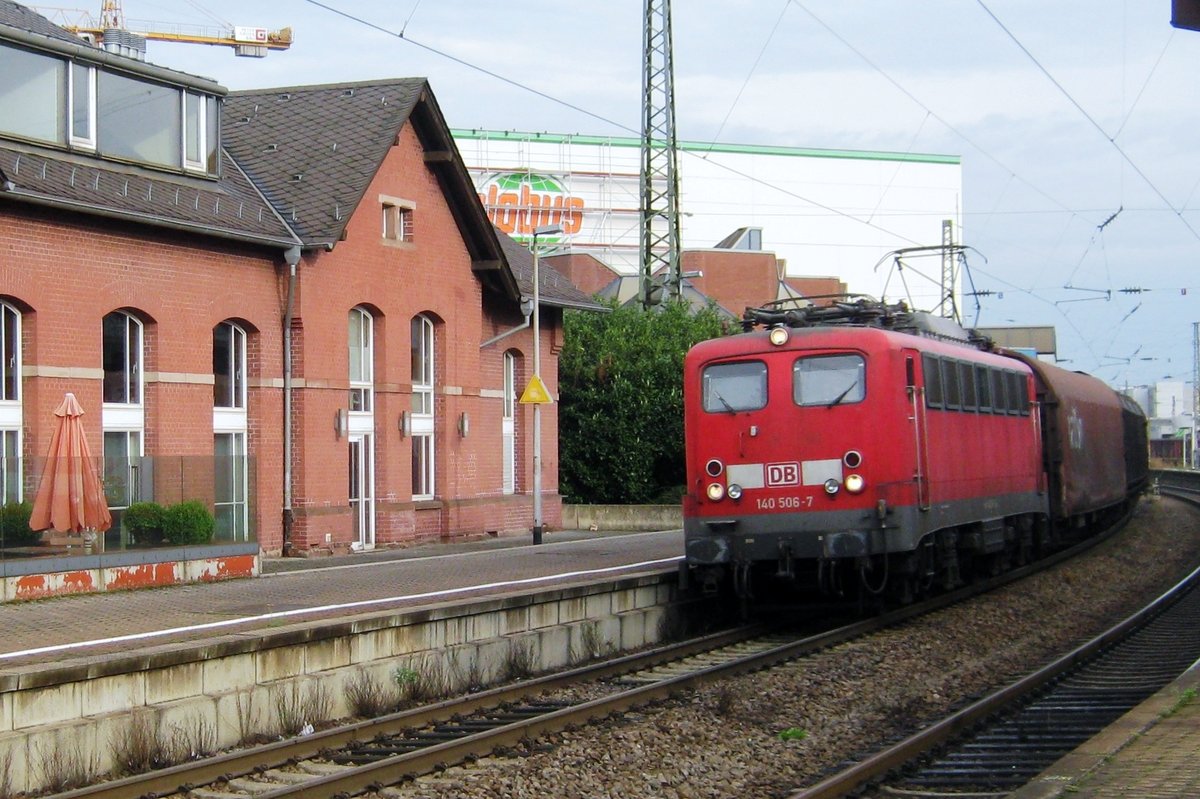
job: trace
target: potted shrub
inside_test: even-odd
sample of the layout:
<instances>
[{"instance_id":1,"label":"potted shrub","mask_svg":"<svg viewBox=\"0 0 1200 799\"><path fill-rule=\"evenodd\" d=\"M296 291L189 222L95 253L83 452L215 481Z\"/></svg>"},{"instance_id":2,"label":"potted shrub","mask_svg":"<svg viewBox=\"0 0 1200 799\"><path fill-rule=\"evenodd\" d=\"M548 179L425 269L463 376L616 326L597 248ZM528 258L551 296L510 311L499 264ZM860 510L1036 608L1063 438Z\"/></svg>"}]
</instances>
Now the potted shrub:
<instances>
[{"instance_id":1,"label":"potted shrub","mask_svg":"<svg viewBox=\"0 0 1200 799\"><path fill-rule=\"evenodd\" d=\"M125 509L122 515L122 522L129 534L133 544L141 546L155 546L163 544L166 515L166 508L154 502L135 502Z\"/></svg>"},{"instance_id":2,"label":"potted shrub","mask_svg":"<svg viewBox=\"0 0 1200 799\"><path fill-rule=\"evenodd\" d=\"M0 507L0 543L5 547L22 547L35 545L41 542L41 533L30 528L29 522L32 512L32 504L28 502L10 502Z\"/></svg>"},{"instance_id":3,"label":"potted shrub","mask_svg":"<svg viewBox=\"0 0 1200 799\"><path fill-rule=\"evenodd\" d=\"M173 505L166 509L164 521L164 535L167 542L177 546L209 543L212 539L215 529L215 517L204 502L196 500L190 500Z\"/></svg>"}]
</instances>

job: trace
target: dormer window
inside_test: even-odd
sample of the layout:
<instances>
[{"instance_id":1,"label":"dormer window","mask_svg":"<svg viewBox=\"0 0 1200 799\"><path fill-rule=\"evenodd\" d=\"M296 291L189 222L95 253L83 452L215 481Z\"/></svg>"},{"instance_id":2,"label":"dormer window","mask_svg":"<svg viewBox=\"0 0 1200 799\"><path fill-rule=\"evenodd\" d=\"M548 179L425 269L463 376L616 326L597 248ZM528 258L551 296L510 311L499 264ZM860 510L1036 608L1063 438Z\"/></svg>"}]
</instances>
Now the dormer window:
<instances>
[{"instance_id":1,"label":"dormer window","mask_svg":"<svg viewBox=\"0 0 1200 799\"><path fill-rule=\"evenodd\" d=\"M158 168L217 176L219 169L219 97L181 85L165 83L128 72L109 71L105 66L78 61L70 57L0 43L0 136L96 152L100 156Z\"/></svg>"},{"instance_id":2,"label":"dormer window","mask_svg":"<svg viewBox=\"0 0 1200 799\"><path fill-rule=\"evenodd\" d=\"M66 84L66 61L10 46L0 45L0 73L4 78L0 83L0 133L7 133L23 138L62 145L66 143L65 105L64 88Z\"/></svg>"}]
</instances>

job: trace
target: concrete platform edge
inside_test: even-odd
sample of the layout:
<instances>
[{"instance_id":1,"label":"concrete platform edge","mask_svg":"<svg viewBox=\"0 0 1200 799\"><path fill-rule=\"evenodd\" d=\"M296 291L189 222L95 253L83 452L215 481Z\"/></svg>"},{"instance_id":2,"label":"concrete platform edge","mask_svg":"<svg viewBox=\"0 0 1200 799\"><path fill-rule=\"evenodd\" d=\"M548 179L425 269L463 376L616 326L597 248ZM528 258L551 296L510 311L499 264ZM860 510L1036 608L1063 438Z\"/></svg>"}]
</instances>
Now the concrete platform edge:
<instances>
[{"instance_id":1,"label":"concrete platform edge","mask_svg":"<svg viewBox=\"0 0 1200 799\"><path fill-rule=\"evenodd\" d=\"M1130 711L1071 753L1062 758L1021 789L1009 794L1007 799L1059 799L1077 792L1081 783L1106 765L1130 744L1150 732L1159 722L1173 713L1189 690L1200 691L1200 660L1178 678ZM1200 701L1200 697L1193 697L1192 702Z\"/></svg>"}]
</instances>

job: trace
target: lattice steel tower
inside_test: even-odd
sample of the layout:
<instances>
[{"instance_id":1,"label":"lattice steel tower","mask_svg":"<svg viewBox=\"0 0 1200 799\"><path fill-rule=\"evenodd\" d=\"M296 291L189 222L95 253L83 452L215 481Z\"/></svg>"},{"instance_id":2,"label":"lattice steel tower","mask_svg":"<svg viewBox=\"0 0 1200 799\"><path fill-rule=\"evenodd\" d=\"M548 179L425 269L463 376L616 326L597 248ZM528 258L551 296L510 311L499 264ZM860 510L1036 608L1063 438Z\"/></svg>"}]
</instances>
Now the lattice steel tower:
<instances>
[{"instance_id":1,"label":"lattice steel tower","mask_svg":"<svg viewBox=\"0 0 1200 799\"><path fill-rule=\"evenodd\" d=\"M679 253L680 238L677 155L670 0L644 0L641 167L640 174L640 295L644 308L654 303L656 290L653 284L653 273L665 268L664 291L669 298L679 297L680 290Z\"/></svg>"}]
</instances>

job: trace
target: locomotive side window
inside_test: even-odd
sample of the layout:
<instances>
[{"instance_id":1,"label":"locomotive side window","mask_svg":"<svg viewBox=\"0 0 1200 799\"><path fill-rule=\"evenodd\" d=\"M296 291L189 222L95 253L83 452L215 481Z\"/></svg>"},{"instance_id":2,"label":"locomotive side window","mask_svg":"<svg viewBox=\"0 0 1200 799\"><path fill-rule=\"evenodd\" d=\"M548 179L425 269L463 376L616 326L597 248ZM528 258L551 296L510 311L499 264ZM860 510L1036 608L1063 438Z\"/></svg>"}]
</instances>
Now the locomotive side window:
<instances>
[{"instance_id":1,"label":"locomotive side window","mask_svg":"<svg viewBox=\"0 0 1200 799\"><path fill-rule=\"evenodd\" d=\"M961 408L962 393L959 379L957 362L949 360L942 361L945 393L945 408L957 410Z\"/></svg>"},{"instance_id":2,"label":"locomotive side window","mask_svg":"<svg viewBox=\"0 0 1200 799\"><path fill-rule=\"evenodd\" d=\"M831 407L841 404L861 402L865 396L865 360L859 355L826 355L820 356L802 357L795 362L793 369L793 393L796 404L802 406L824 405Z\"/></svg>"},{"instance_id":3,"label":"locomotive side window","mask_svg":"<svg viewBox=\"0 0 1200 799\"><path fill-rule=\"evenodd\" d=\"M977 365L975 368L976 384L978 392L978 409L982 412L990 412L992 408L991 393L990 389L991 385L991 378L987 366Z\"/></svg>"},{"instance_id":4,"label":"locomotive side window","mask_svg":"<svg viewBox=\"0 0 1200 799\"><path fill-rule=\"evenodd\" d=\"M927 353L922 353L922 366L925 385L926 405L932 408L939 408L943 406L944 400L944 394L939 359Z\"/></svg>"},{"instance_id":5,"label":"locomotive side window","mask_svg":"<svg viewBox=\"0 0 1200 799\"><path fill-rule=\"evenodd\" d=\"M1017 372L1009 372L1010 388L1011 410L1014 414L1027 415L1029 411L1027 394L1025 376Z\"/></svg>"},{"instance_id":6,"label":"locomotive side window","mask_svg":"<svg viewBox=\"0 0 1200 799\"><path fill-rule=\"evenodd\" d=\"M999 414L1003 414L1007 412L1007 389L1005 375L1004 371L997 369L991 370L993 405L995 413Z\"/></svg>"},{"instance_id":7,"label":"locomotive side window","mask_svg":"<svg viewBox=\"0 0 1200 799\"><path fill-rule=\"evenodd\" d=\"M962 391L962 409L966 411L974 411L978 408L973 364L965 363L958 363L959 369L959 373Z\"/></svg>"},{"instance_id":8,"label":"locomotive side window","mask_svg":"<svg viewBox=\"0 0 1200 799\"><path fill-rule=\"evenodd\" d=\"M730 413L755 410L765 407L767 399L767 365L760 361L741 362L717 364L706 367L702 375L702 402L704 410L711 413Z\"/></svg>"}]
</instances>

